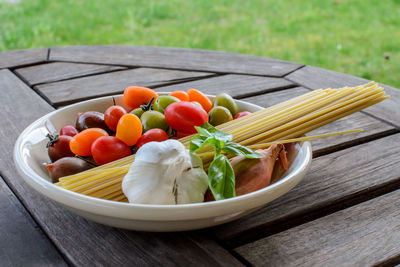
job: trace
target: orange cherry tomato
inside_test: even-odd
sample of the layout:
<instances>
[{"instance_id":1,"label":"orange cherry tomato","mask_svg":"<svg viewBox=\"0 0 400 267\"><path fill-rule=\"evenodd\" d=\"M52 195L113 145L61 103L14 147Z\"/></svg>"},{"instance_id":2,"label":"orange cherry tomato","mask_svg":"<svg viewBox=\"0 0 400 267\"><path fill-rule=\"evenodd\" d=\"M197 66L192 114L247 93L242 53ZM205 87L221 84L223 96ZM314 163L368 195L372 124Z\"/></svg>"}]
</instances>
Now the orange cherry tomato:
<instances>
[{"instance_id":1,"label":"orange cherry tomato","mask_svg":"<svg viewBox=\"0 0 400 267\"><path fill-rule=\"evenodd\" d=\"M136 115L129 113L124 115L123 115L118 122L116 130L116 137L120 140L127 144L128 146L132 146L136 144L139 138L141 137L143 128L142 124L140 120Z\"/></svg>"},{"instance_id":2,"label":"orange cherry tomato","mask_svg":"<svg viewBox=\"0 0 400 267\"><path fill-rule=\"evenodd\" d=\"M142 105L147 104L154 96L154 101L158 96L158 94L153 90L149 88L143 87L133 86L129 86L131 87L127 87L124 91L123 99L126 105L131 108L134 109L140 107L140 105Z\"/></svg>"},{"instance_id":3,"label":"orange cherry tomato","mask_svg":"<svg viewBox=\"0 0 400 267\"><path fill-rule=\"evenodd\" d=\"M188 102L190 101L189 96L186 92L182 91L175 91L168 94L171 96L173 96L181 100L182 101L188 101Z\"/></svg>"},{"instance_id":4,"label":"orange cherry tomato","mask_svg":"<svg viewBox=\"0 0 400 267\"><path fill-rule=\"evenodd\" d=\"M72 138L69 144L70 146L71 151L75 154L81 156L90 156L91 154L91 147L94 142L99 138L103 136L108 136L108 133L104 130L100 128L90 128L85 130L84 130L72 137Z\"/></svg>"},{"instance_id":5,"label":"orange cherry tomato","mask_svg":"<svg viewBox=\"0 0 400 267\"><path fill-rule=\"evenodd\" d=\"M190 101L194 101L200 103L204 110L208 113L212 108L212 101L204 94L198 90L196 89L190 89L186 92L189 96Z\"/></svg>"}]
</instances>

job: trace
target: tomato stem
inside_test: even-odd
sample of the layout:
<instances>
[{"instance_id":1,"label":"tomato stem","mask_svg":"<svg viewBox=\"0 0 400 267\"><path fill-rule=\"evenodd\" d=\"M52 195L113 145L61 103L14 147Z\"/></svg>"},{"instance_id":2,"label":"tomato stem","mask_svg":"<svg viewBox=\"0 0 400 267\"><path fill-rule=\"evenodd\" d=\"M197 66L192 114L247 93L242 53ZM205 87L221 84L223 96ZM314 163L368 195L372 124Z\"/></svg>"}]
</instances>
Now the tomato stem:
<instances>
[{"instance_id":1,"label":"tomato stem","mask_svg":"<svg viewBox=\"0 0 400 267\"><path fill-rule=\"evenodd\" d=\"M144 111L152 110L152 102L154 101L154 97L152 97L149 102L150 103L144 104L146 105L141 105L140 108L142 108L143 112Z\"/></svg>"},{"instance_id":2,"label":"tomato stem","mask_svg":"<svg viewBox=\"0 0 400 267\"><path fill-rule=\"evenodd\" d=\"M100 166L98 165L94 162L88 159L78 155L75 155L75 157L81 159L85 161L91 165L95 167Z\"/></svg>"},{"instance_id":3,"label":"tomato stem","mask_svg":"<svg viewBox=\"0 0 400 267\"><path fill-rule=\"evenodd\" d=\"M57 135L54 136L49 133L45 136L49 138L49 140L46 145L46 148L48 148L57 142L58 140L59 135L55 134Z\"/></svg>"}]
</instances>

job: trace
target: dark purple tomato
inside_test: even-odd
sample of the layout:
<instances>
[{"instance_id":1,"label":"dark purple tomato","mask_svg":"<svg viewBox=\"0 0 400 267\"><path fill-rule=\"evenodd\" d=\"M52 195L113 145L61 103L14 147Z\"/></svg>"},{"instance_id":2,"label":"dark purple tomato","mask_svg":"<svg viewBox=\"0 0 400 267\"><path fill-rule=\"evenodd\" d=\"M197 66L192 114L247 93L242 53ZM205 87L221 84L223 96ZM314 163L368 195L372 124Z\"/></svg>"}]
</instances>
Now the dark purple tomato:
<instances>
[{"instance_id":1,"label":"dark purple tomato","mask_svg":"<svg viewBox=\"0 0 400 267\"><path fill-rule=\"evenodd\" d=\"M67 135L55 135L55 136L48 134L49 141L46 146L48 149L48 154L51 161L54 162L61 158L66 157L73 157L74 153L71 152L69 143L72 139L72 137Z\"/></svg>"},{"instance_id":2,"label":"dark purple tomato","mask_svg":"<svg viewBox=\"0 0 400 267\"><path fill-rule=\"evenodd\" d=\"M75 174L89 169L93 167L93 166L84 160L80 159L81 158L69 157L64 157L51 164L48 164L46 167L53 182L54 183L58 182L60 177L62 177Z\"/></svg>"},{"instance_id":3,"label":"dark purple tomato","mask_svg":"<svg viewBox=\"0 0 400 267\"><path fill-rule=\"evenodd\" d=\"M100 128L105 130L109 129L108 128L105 123L104 118L104 114L99 112L93 111L86 111L88 112L79 113L76 122L76 129L80 132L86 129L91 128Z\"/></svg>"}]
</instances>

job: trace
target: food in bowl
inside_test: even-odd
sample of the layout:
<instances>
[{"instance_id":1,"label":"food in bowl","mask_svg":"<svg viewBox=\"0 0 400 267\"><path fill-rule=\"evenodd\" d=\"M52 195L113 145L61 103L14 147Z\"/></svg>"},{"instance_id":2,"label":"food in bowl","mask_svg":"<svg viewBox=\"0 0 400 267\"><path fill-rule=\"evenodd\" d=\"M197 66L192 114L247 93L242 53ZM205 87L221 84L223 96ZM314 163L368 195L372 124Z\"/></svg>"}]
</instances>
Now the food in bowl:
<instances>
[{"instance_id":1,"label":"food in bowl","mask_svg":"<svg viewBox=\"0 0 400 267\"><path fill-rule=\"evenodd\" d=\"M311 147L307 141L295 145L294 157L288 159L291 163L288 171L283 174L281 179L262 189L251 193L219 201L179 205L163 205L123 203L125 197L121 190L121 182L134 159L134 155L96 167L84 172L68 177L60 178L60 186L51 184L42 163L49 160L44 147L46 133L53 133L64 126L74 124L77 112L90 111L103 112L114 103L128 109L121 97L106 97L77 104L59 110L45 116L34 123L25 130L17 141L14 156L18 168L27 182L39 191L85 217L103 223L124 228L140 230L162 231L195 229L222 223L238 218L274 199L288 191L299 182L307 170L311 161ZM359 87L315 91L266 109L236 100L240 111L248 110L252 113L240 118L215 126L221 131L233 135L233 141L254 149L266 148L275 141L290 142L305 140L302 136L306 133L327 123L387 98L376 85L369 84ZM214 157L212 150L207 149L199 154L206 168ZM178 139L189 149L191 136ZM182 133L176 132L176 138L181 137Z\"/></svg>"},{"instance_id":2,"label":"food in bowl","mask_svg":"<svg viewBox=\"0 0 400 267\"><path fill-rule=\"evenodd\" d=\"M68 125L61 128L60 136L53 137L49 152L58 149L69 157L75 154L77 158L64 158L47 165L50 177L60 186L70 183L70 177L63 178L58 182L59 178L83 171L95 165L102 165L131 155L133 151L137 152L136 159L122 185L123 196L112 193L113 200L125 200L126 195L131 203L154 204L177 204L203 202L206 190L213 198L208 197L207 201L236 197L236 191L245 194L261 189L269 184L276 161L285 162L284 169L288 169L289 163L284 145L259 151L264 153L259 153L237 143L232 142L233 136L218 130L214 127L232 120L239 112L238 105L232 97L225 93L218 94L213 101L198 90L192 88L185 93L190 101L183 101L173 96L182 92L176 92L160 96L149 88L131 86L125 90L123 101L132 110L128 113L124 107L117 105L109 106L104 113L93 111L78 112L75 126ZM214 147L214 160L208 162L204 171L202 160L195 152L208 145ZM196 133L192 138L190 152L178 141L162 142L170 138L176 138L180 135L188 136ZM189 188L187 180L196 183L205 185L198 190L186 190L186 201L182 201L180 189ZM159 196L164 188L166 193L165 202L143 197L138 198L139 192L146 196L158 191ZM252 172L242 172L245 165L253 170L260 169L265 170L265 175L259 176ZM137 189L143 179L152 189ZM162 150L170 163L163 169ZM172 158L179 145L183 148L181 153L175 153L177 158ZM248 111L241 111L239 118L252 113ZM62 146L64 138L69 140L69 147ZM133 186L123 186L132 183L126 182L130 179L135 181ZM236 177L241 183L235 183L235 172L241 172ZM85 188L85 183L77 183L80 189ZM152 186L149 182L152 178L157 185ZM61 135L67 129L71 135ZM268 154L268 160L258 160ZM98 191L96 187L91 187L90 192ZM199 168L191 168L194 161ZM111 187L102 185L106 191ZM176 179L184 174L185 179ZM189 195L200 195L195 199ZM145 144L154 141L162 143ZM119 183L114 183L115 188L119 187ZM238 156L228 160L228 156ZM102 195L106 199L112 196ZM201 176L203 182L198 182ZM138 159L137 155L144 155ZM155 175L152 170L158 171ZM89 191L83 191L86 195ZM223 113L218 112L219 108Z\"/></svg>"}]
</instances>

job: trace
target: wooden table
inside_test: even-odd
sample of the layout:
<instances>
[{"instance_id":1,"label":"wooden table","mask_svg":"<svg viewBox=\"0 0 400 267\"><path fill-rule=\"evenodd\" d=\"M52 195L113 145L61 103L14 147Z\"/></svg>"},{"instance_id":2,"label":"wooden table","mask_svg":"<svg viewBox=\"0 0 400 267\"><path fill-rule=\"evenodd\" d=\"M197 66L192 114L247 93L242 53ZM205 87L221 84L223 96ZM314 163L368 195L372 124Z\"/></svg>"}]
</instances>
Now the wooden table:
<instances>
[{"instance_id":1,"label":"wooden table","mask_svg":"<svg viewBox=\"0 0 400 267\"><path fill-rule=\"evenodd\" d=\"M0 132L1 143L0 180L0 265L58 265L98 266L145 265L183 265L210 266L219 265L234 266L238 265L281 266L289 265L326 266L392 264L400 262L400 112L400 90L383 85L392 97L384 102L317 130L313 134L360 128L366 129L361 133L313 141L314 158L311 169L302 182L288 193L245 218L213 228L196 231L176 233L154 233L127 231L97 224L73 214L54 202L42 196L28 186L16 172L12 158L13 145L20 132L33 121L58 107L79 101L105 95L120 94L127 85L147 86L159 91L197 88L206 93L226 92L237 98L263 106L269 106L316 89L366 83L364 79L314 67L272 59L212 51L171 48L109 46L63 47L0 52L0 97L1 109Z\"/></svg>"}]
</instances>

